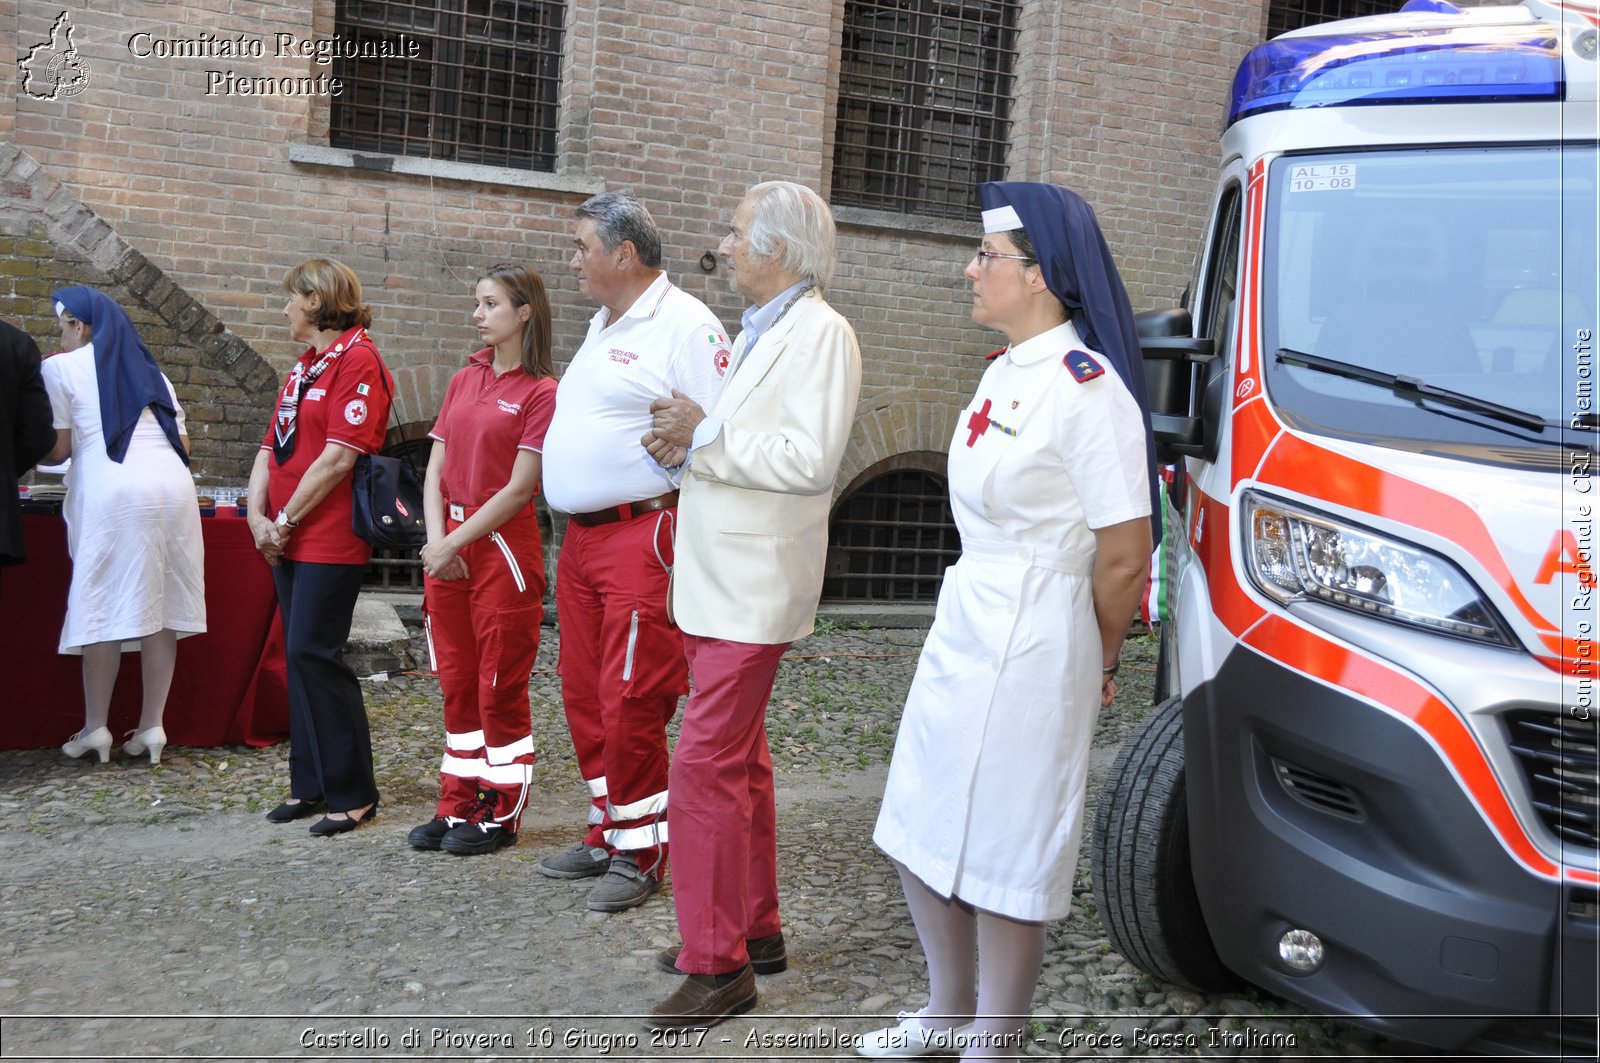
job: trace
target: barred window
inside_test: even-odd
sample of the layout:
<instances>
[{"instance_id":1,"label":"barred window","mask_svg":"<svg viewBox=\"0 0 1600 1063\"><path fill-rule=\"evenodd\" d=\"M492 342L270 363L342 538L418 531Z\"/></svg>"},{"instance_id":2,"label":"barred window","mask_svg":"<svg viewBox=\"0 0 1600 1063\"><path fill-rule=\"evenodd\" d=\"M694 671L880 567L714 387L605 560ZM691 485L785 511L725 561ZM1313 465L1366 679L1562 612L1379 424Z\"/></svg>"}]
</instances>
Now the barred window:
<instances>
[{"instance_id":1,"label":"barred window","mask_svg":"<svg viewBox=\"0 0 1600 1063\"><path fill-rule=\"evenodd\" d=\"M557 100L562 54L565 0L338 0L334 13L342 49L357 55L335 57L333 74L344 82L344 92L331 101L330 144L337 147L532 170L553 171L556 162Z\"/></svg>"},{"instance_id":2,"label":"barred window","mask_svg":"<svg viewBox=\"0 0 1600 1063\"><path fill-rule=\"evenodd\" d=\"M832 190L834 203L890 211L965 218L977 207L977 183L1004 178L1013 88L1018 0L846 0Z\"/></svg>"},{"instance_id":3,"label":"barred window","mask_svg":"<svg viewBox=\"0 0 1600 1063\"><path fill-rule=\"evenodd\" d=\"M838 503L830 520L828 565L822 596L831 601L936 602L945 569L960 557L960 540L949 503L945 477L924 469L908 468L873 476L870 470L857 480L863 481ZM943 455L930 455L935 462Z\"/></svg>"},{"instance_id":4,"label":"barred window","mask_svg":"<svg viewBox=\"0 0 1600 1063\"><path fill-rule=\"evenodd\" d=\"M1267 37L1271 38L1288 31L1324 22L1370 15L1392 13L1400 9L1400 0L1272 0L1269 7Z\"/></svg>"}]
</instances>

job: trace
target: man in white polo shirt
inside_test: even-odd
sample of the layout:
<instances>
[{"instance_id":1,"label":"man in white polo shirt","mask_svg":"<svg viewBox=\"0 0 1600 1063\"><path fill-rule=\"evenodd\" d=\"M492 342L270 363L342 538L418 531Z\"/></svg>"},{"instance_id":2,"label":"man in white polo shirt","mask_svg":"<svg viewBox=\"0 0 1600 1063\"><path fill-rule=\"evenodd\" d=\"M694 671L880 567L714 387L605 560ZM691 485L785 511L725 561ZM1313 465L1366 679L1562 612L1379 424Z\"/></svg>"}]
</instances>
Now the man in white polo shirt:
<instances>
[{"instance_id":1,"label":"man in white polo shirt","mask_svg":"<svg viewBox=\"0 0 1600 1063\"><path fill-rule=\"evenodd\" d=\"M675 485L639 442L652 423L651 401L679 391L709 408L728 368L731 346L715 316L702 302L673 285L660 267L660 238L650 213L626 190L595 195L578 208L572 267L584 297L599 306L584 342L562 376L544 450L543 491L551 508L572 514L560 552L556 584L563 702L580 769L591 795L590 830L581 844L539 860L540 873L570 880L601 875L586 901L591 910L614 912L637 906L657 890L667 867L667 726L688 686L682 635L666 614L678 495Z\"/></svg>"}]
</instances>

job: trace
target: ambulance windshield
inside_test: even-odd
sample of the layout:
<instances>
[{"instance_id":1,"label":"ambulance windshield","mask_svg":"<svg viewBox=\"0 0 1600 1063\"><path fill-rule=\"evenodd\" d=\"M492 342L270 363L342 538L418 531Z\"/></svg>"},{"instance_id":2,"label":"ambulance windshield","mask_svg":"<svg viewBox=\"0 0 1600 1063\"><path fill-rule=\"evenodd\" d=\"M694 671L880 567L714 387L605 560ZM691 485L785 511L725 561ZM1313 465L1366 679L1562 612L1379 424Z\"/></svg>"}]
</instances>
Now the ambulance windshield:
<instances>
[{"instance_id":1,"label":"ambulance windshield","mask_svg":"<svg viewBox=\"0 0 1600 1063\"><path fill-rule=\"evenodd\" d=\"M1272 165L1263 261L1263 351L1286 349L1405 377L1532 414L1552 426L1548 432L1522 432L1522 442L1506 438L1503 422L1478 416L1463 404L1442 405L1289 360L1267 359L1269 394L1291 420L1354 438L1503 447L1592 444L1571 434L1575 424L1590 438L1596 421L1597 163L1595 147L1566 145L1390 150L1282 157Z\"/></svg>"}]
</instances>

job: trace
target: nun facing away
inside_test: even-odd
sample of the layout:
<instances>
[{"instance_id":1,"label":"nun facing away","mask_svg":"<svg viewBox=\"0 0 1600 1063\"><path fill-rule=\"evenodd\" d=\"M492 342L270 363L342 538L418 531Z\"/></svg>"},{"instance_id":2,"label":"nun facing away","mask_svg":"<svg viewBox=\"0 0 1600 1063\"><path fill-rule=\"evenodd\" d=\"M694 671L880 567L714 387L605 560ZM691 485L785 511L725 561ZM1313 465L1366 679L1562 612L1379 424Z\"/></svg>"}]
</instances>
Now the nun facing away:
<instances>
[{"instance_id":1,"label":"nun facing away","mask_svg":"<svg viewBox=\"0 0 1600 1063\"><path fill-rule=\"evenodd\" d=\"M54 293L64 352L46 359L41 370L52 407L58 442L46 461L74 460L67 474L64 512L73 567L59 653L83 655L85 726L61 747L69 757L80 757L91 750L105 763L113 742L107 719L122 652L138 650L142 656L143 701L139 725L123 742L123 752L158 763L166 741L163 714L175 667L177 639L206 631L202 535L195 487L190 475L185 419L174 390L123 309L105 293L78 285Z\"/></svg>"},{"instance_id":2,"label":"nun facing away","mask_svg":"<svg viewBox=\"0 0 1600 1063\"><path fill-rule=\"evenodd\" d=\"M1075 193L1043 183L997 182L980 185L984 235L964 274L972 285L973 319L1007 336L957 423L948 461L948 483L964 552L945 575L936 611L905 706L873 840L896 865L929 968L928 1004L864 1038L857 1051L868 1057L907 1057L962 1050L966 1059L1013 1058L1021 1049L1046 942L1046 922L1069 915L1080 838L1088 756L1097 713L1114 698L1119 651L1140 599L1154 543L1153 454L1141 356L1128 296L1091 208Z\"/></svg>"}]
</instances>

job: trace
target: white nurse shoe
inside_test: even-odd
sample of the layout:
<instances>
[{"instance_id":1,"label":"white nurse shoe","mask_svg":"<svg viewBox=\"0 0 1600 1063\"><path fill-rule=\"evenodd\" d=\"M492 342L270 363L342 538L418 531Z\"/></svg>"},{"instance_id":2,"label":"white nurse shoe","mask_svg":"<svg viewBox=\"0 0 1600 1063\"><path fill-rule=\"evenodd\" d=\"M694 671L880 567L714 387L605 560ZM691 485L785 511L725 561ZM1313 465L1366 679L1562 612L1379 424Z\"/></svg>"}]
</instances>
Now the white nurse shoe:
<instances>
[{"instance_id":1,"label":"white nurse shoe","mask_svg":"<svg viewBox=\"0 0 1600 1063\"><path fill-rule=\"evenodd\" d=\"M964 1049L973 1029L972 1023L948 1029L932 1029L922 1024L921 1018L926 1008L915 1012L898 1012L898 1025L863 1035L856 1047L857 1055L873 1058L911 1058L944 1053L955 1053Z\"/></svg>"}]
</instances>

